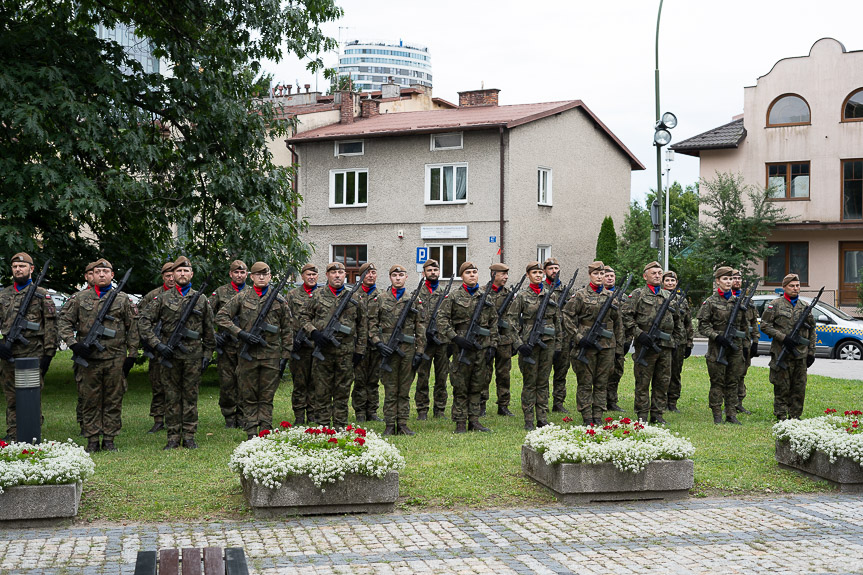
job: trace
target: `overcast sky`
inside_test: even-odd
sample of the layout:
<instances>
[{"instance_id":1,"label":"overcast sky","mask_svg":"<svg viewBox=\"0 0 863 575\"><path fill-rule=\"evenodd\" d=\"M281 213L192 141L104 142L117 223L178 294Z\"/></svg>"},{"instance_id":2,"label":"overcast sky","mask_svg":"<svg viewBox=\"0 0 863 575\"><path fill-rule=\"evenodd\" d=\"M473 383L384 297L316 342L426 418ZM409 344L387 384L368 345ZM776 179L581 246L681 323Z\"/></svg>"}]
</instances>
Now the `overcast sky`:
<instances>
[{"instance_id":1,"label":"overcast sky","mask_svg":"<svg viewBox=\"0 0 863 575\"><path fill-rule=\"evenodd\" d=\"M429 47L433 70L434 95L458 103L457 92L485 87L500 89L501 105L581 99L629 148L648 169L632 173L632 198L642 200L647 190L656 186L655 149L652 145L654 114L654 46L658 0L542 0L530 2L470 0L341 0L345 17L324 29L333 38L415 42ZM863 49L858 2L834 0L805 1L793 0L666 0L663 5L660 38L661 110L675 112L680 124L672 132L674 143L723 124L743 111L743 87L753 85L781 58L807 55L812 45L823 36L837 38L849 51ZM296 57L268 66L277 83L316 83ZM689 185L698 179L698 159L677 154L671 170L671 179ZM336 53L324 56L325 65L333 68L337 62ZM320 75L320 91L327 89Z\"/></svg>"}]
</instances>

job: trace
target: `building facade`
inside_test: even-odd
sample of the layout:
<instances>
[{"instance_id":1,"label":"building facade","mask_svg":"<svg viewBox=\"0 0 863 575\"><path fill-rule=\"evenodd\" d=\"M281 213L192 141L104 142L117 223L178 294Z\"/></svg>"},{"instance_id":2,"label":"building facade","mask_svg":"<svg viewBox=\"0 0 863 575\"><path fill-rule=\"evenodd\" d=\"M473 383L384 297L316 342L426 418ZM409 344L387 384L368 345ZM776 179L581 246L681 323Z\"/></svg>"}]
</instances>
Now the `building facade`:
<instances>
[{"instance_id":1,"label":"building facade","mask_svg":"<svg viewBox=\"0 0 863 575\"><path fill-rule=\"evenodd\" d=\"M747 184L771 188L772 201L781 203L793 220L777 227L769 240L776 253L761 264L764 286L781 286L781 280L789 271L799 274L805 292L816 291L825 284L825 302L855 308L863 264L863 52L848 52L840 42L826 37L814 43L808 56L787 58L776 63L771 71L758 79L756 85L744 88L744 113L728 124L680 142L672 147L676 152L700 157L700 177L711 180L717 172L740 173Z\"/></svg>"},{"instance_id":2,"label":"building facade","mask_svg":"<svg viewBox=\"0 0 863 575\"><path fill-rule=\"evenodd\" d=\"M150 39L140 38L135 34L133 29L126 25L118 22L115 27L110 28L100 24L96 27L98 37L101 39L106 39L115 41L125 49L126 53L139 62L142 66L145 73L149 74L156 73L160 73L160 61L158 57L153 54L153 47Z\"/></svg>"},{"instance_id":3,"label":"building facade","mask_svg":"<svg viewBox=\"0 0 863 575\"><path fill-rule=\"evenodd\" d=\"M338 72L339 77L350 77L354 90L361 92L380 91L383 84L394 83L402 87L407 87L417 84L428 88L432 88L432 73L431 58L427 47L407 42L389 43L372 41L350 40L343 47L339 57Z\"/></svg>"}]
</instances>

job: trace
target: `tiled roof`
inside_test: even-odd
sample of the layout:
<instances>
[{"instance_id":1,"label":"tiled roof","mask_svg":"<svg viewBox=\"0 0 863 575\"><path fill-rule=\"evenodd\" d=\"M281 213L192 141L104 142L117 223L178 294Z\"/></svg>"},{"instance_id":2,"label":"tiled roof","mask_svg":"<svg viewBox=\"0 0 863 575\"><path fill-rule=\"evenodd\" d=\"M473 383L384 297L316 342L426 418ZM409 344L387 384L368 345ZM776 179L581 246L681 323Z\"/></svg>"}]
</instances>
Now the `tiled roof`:
<instances>
[{"instance_id":1,"label":"tiled roof","mask_svg":"<svg viewBox=\"0 0 863 575\"><path fill-rule=\"evenodd\" d=\"M746 136L743 117L729 123L692 137L670 146L671 149L682 154L698 157L702 150L737 148L740 142L744 140Z\"/></svg>"},{"instance_id":2,"label":"tiled roof","mask_svg":"<svg viewBox=\"0 0 863 575\"><path fill-rule=\"evenodd\" d=\"M457 130L491 129L500 127L511 128L575 108L581 109L629 158L632 169L641 170L646 169L629 149L579 100L500 106L474 106L451 109L383 114L369 118L356 118L353 123L338 123L301 133L287 140L289 144L361 137L365 138L443 132Z\"/></svg>"}]
</instances>

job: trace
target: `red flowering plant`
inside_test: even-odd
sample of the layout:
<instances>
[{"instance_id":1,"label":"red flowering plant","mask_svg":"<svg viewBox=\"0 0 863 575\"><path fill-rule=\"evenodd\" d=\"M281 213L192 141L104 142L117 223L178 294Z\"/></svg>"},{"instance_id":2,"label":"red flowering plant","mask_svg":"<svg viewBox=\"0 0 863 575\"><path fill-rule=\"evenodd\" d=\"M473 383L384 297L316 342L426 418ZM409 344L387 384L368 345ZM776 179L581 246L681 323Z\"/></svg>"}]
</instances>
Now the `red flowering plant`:
<instances>
[{"instance_id":1,"label":"red flowering plant","mask_svg":"<svg viewBox=\"0 0 863 575\"><path fill-rule=\"evenodd\" d=\"M91 457L87 454L82 446L76 445L71 439L65 443L46 441L38 445L14 442L10 443L0 440L0 494L7 487L24 485L61 484L74 483L85 480L94 474L95 467Z\"/></svg>"}]
</instances>

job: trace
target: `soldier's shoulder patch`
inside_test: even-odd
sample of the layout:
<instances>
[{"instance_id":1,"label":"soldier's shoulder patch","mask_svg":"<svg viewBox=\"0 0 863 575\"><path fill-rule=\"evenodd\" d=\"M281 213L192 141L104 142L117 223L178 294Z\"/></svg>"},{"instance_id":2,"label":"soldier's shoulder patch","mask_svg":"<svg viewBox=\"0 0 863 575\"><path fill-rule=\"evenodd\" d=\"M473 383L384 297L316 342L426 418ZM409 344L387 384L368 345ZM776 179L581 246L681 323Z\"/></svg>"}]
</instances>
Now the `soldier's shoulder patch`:
<instances>
[{"instance_id":1,"label":"soldier's shoulder patch","mask_svg":"<svg viewBox=\"0 0 863 575\"><path fill-rule=\"evenodd\" d=\"M372 301L377 301L378 297L377 299L377 296L374 296Z\"/></svg>"},{"instance_id":2,"label":"soldier's shoulder patch","mask_svg":"<svg viewBox=\"0 0 863 575\"><path fill-rule=\"evenodd\" d=\"M211 297L216 295L217 293L215 290L211 295Z\"/></svg>"},{"instance_id":3,"label":"soldier's shoulder patch","mask_svg":"<svg viewBox=\"0 0 863 575\"><path fill-rule=\"evenodd\" d=\"M421 299L417 298L419 299L417 299L418 303L422 304L423 303Z\"/></svg>"},{"instance_id":4,"label":"soldier's shoulder patch","mask_svg":"<svg viewBox=\"0 0 863 575\"><path fill-rule=\"evenodd\" d=\"M768 304L767 308L770 309L772 309L774 306L772 304Z\"/></svg>"}]
</instances>

